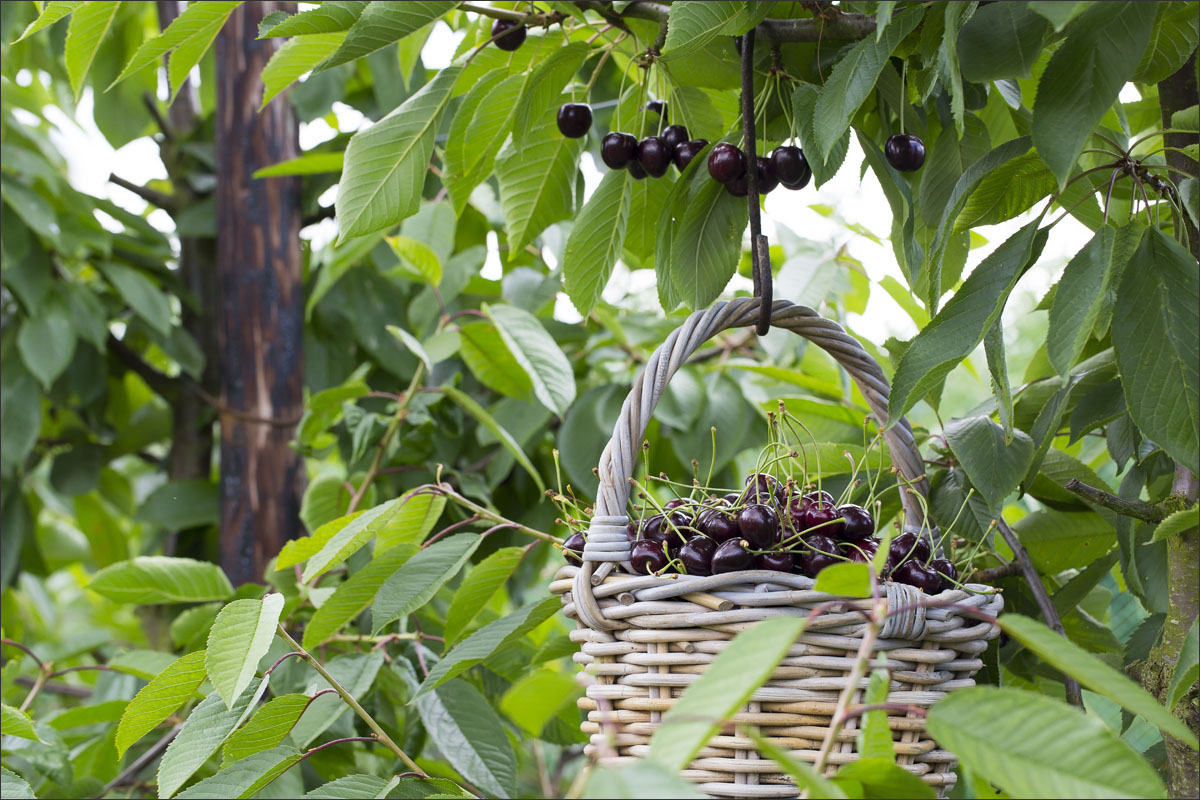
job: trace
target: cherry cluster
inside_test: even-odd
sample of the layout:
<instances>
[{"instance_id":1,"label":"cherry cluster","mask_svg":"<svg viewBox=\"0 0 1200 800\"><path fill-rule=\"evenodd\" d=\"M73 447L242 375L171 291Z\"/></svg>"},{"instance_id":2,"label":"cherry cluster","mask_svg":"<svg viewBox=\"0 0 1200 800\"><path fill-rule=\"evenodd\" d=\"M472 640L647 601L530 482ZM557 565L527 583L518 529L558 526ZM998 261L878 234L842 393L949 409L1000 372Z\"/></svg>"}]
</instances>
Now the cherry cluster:
<instances>
[{"instance_id":1,"label":"cherry cluster","mask_svg":"<svg viewBox=\"0 0 1200 800\"><path fill-rule=\"evenodd\" d=\"M601 144L601 158L610 169L627 169L634 179L665 176L672 162L681 173L697 154L709 144L705 139L691 139L686 126L675 124L664 127L659 135L646 136L639 141L633 134L621 132L611 132L604 137ZM650 101L646 106L647 110L657 113L665 119L666 105L660 101Z\"/></svg>"},{"instance_id":2,"label":"cherry cluster","mask_svg":"<svg viewBox=\"0 0 1200 800\"><path fill-rule=\"evenodd\" d=\"M628 524L625 532L632 546L630 562L636 572L648 574L677 573L705 576L752 569L803 574L814 578L825 567L842 562L869 562L875 555L881 542L875 535L875 520L867 509L850 503L839 505L827 491L804 492L791 480L785 484L765 472L750 475L741 493L709 494L671 500L659 512ZM891 541L884 577L918 587L931 595L953 586L958 574L948 559L930 560L929 541L905 532ZM580 563L586 537L576 532L564 543L564 555L569 563Z\"/></svg>"},{"instance_id":3,"label":"cherry cluster","mask_svg":"<svg viewBox=\"0 0 1200 800\"><path fill-rule=\"evenodd\" d=\"M792 145L784 145L774 149L768 157L758 157L754 159L759 195L765 195L781 185L788 190L800 190L807 185L812 175L811 168L801 149ZM749 190L748 168L750 160L741 149L729 142L719 142L710 152L708 159L708 169L711 177L724 185L727 192L738 197L746 197Z\"/></svg>"}]
</instances>

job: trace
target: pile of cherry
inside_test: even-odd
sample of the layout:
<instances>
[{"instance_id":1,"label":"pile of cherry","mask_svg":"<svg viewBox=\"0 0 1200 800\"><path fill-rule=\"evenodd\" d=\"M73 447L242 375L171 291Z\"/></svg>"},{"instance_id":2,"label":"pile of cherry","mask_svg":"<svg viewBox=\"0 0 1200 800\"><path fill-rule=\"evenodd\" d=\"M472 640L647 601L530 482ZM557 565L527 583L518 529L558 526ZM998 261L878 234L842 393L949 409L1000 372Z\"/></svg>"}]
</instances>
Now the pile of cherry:
<instances>
[{"instance_id":1,"label":"pile of cherry","mask_svg":"<svg viewBox=\"0 0 1200 800\"><path fill-rule=\"evenodd\" d=\"M662 511L627 524L626 534L632 546L630 562L636 572L650 574L676 573L704 576L752 569L803 574L814 578L826 566L848 561L869 562L875 555L881 542L875 535L875 520L868 510L855 504L838 505L830 494L820 490L802 495L791 481L786 486L770 474L758 473L750 475L742 492L675 499L664 504ZM928 540L905 531L891 541L883 577L934 594L954 586L958 573L948 559L932 559ZM564 556L569 563L580 564L585 541L584 534L574 533L564 544Z\"/></svg>"}]
</instances>

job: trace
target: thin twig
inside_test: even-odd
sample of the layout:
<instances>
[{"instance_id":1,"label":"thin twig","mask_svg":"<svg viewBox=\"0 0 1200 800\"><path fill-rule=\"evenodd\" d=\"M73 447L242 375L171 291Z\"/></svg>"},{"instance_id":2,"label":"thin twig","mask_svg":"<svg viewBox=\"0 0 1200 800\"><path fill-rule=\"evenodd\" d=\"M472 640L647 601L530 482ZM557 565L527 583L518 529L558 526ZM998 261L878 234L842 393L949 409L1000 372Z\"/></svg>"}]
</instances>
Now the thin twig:
<instances>
[{"instance_id":1,"label":"thin twig","mask_svg":"<svg viewBox=\"0 0 1200 800\"><path fill-rule=\"evenodd\" d=\"M132 782L141 771L161 754L178 734L183 726L181 721L170 730L144 753L104 787L94 798L103 798L108 792L117 787Z\"/></svg>"},{"instance_id":2,"label":"thin twig","mask_svg":"<svg viewBox=\"0 0 1200 800\"><path fill-rule=\"evenodd\" d=\"M46 669L46 664L28 647L14 640L7 638L1 638L0 644L10 646L21 650L31 657L36 663L41 671Z\"/></svg>"},{"instance_id":3,"label":"thin twig","mask_svg":"<svg viewBox=\"0 0 1200 800\"><path fill-rule=\"evenodd\" d=\"M114 174L110 174L108 181L131 192L151 204L172 214L178 211L178 201L172 196L128 181Z\"/></svg>"},{"instance_id":4,"label":"thin twig","mask_svg":"<svg viewBox=\"0 0 1200 800\"><path fill-rule=\"evenodd\" d=\"M1065 483L1064 488L1090 503L1104 507L1120 515L1131 517L1152 523L1159 523L1168 516L1168 512L1157 505L1137 500L1127 500L1084 483L1075 477Z\"/></svg>"}]
</instances>

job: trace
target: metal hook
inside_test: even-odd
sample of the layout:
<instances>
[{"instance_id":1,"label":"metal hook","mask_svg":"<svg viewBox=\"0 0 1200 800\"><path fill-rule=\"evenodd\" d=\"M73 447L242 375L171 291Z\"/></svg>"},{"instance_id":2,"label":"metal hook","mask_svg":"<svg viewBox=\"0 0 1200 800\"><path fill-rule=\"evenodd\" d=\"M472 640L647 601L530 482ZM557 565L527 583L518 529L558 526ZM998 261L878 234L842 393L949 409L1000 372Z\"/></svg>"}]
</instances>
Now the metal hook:
<instances>
[{"instance_id":1,"label":"metal hook","mask_svg":"<svg viewBox=\"0 0 1200 800\"><path fill-rule=\"evenodd\" d=\"M772 276L768 240L761 232L761 223L759 203L754 108L753 66L755 33L753 27L741 39L741 104L747 165L747 176L752 269L755 296L761 298L760 311L756 329L757 335L765 335L770 329L773 294Z\"/></svg>"}]
</instances>

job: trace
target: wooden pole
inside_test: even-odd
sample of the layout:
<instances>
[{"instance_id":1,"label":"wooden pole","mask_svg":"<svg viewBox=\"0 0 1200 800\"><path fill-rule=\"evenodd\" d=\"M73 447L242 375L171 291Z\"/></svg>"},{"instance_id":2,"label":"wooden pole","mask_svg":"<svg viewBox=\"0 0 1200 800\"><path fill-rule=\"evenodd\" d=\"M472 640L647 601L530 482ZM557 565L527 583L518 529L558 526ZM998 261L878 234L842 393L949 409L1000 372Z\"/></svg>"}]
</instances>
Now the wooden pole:
<instances>
[{"instance_id":1,"label":"wooden pole","mask_svg":"<svg viewBox=\"0 0 1200 800\"><path fill-rule=\"evenodd\" d=\"M300 241L300 186L298 177L252 179L256 169L299 156L298 123L286 99L281 97L259 112L263 89L260 73L278 46L279 39L256 39L259 20L277 10L295 12L294 3L258 2L239 5L220 32L217 42L217 101L216 122L219 319L221 362L221 563L234 585L261 580L267 563L287 540L300 534L299 512L305 479L303 458L290 447L302 408L303 367L302 350L304 311Z\"/></svg>"}]
</instances>

